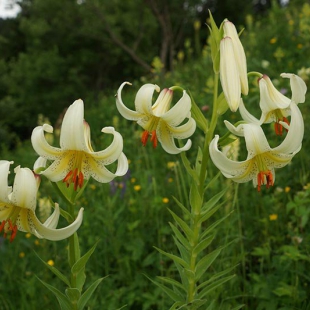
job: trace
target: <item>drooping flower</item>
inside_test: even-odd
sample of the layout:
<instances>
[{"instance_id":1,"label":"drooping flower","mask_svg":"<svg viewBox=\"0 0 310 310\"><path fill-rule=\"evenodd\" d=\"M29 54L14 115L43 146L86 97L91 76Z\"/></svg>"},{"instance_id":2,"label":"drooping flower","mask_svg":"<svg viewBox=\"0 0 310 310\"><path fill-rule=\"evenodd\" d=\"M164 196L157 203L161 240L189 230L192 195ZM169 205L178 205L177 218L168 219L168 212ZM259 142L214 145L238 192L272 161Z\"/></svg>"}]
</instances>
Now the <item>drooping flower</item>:
<instances>
[{"instance_id":1,"label":"drooping flower","mask_svg":"<svg viewBox=\"0 0 310 310\"><path fill-rule=\"evenodd\" d=\"M94 152L91 143L89 124L84 120L84 105L82 100L76 100L68 109L64 117L61 128L60 137L60 148L53 147L45 139L44 132L53 133L53 127L47 124L36 127L33 131L31 138L32 144L34 149L40 156L35 164L35 168L44 167L39 173L44 175L52 181L57 182L62 180L69 188L70 184L74 184L74 191L83 187L84 181L92 177L99 182L105 183L109 182L117 176L122 176L128 171L128 162L126 157L123 152L123 141L122 136L111 127L104 127L101 131L104 133L113 135L113 141L107 148L101 151ZM108 170L106 166L118 161L115 174ZM51 164L46 168L46 161L51 161Z\"/></svg>"},{"instance_id":2,"label":"drooping flower","mask_svg":"<svg viewBox=\"0 0 310 310\"><path fill-rule=\"evenodd\" d=\"M37 238L44 238L55 241L65 239L72 235L81 225L83 217L83 208L81 208L75 221L65 228L56 229L58 222L60 213L58 204L55 204L55 209L51 216L42 224L35 214L38 188L38 175L35 175L29 168L24 168L16 167L14 171L15 175L13 187L8 186L8 179L9 169L12 162L2 160L0 163L0 232L4 232L5 237L10 236L11 243L14 239L18 230L25 232L34 234Z\"/></svg>"},{"instance_id":3,"label":"drooping flower","mask_svg":"<svg viewBox=\"0 0 310 310\"><path fill-rule=\"evenodd\" d=\"M146 84L142 86L136 94L135 103L135 107L136 111L130 109L125 106L122 100L121 94L123 87L129 82L124 82L118 89L116 97L116 105L121 115L126 119L136 121L144 130L141 140L143 145L145 146L150 136L154 149L159 141L165 151L171 154L176 154L188 150L191 146L191 140L187 140L187 143L182 147L178 148L175 144L174 139L185 139L191 136L194 132L196 128L196 122L191 116L191 99L184 89L183 91L183 96L172 108L171 105L174 90L166 88L162 90L154 104L152 104L152 98L155 89L158 93L160 90L158 86L153 84Z\"/></svg>"},{"instance_id":4,"label":"drooping flower","mask_svg":"<svg viewBox=\"0 0 310 310\"><path fill-rule=\"evenodd\" d=\"M224 36L220 43L220 77L221 83L226 100L230 108L233 112L237 111L240 103L241 97L241 93L247 96L248 92L248 84L247 71L246 58L245 53L234 24L227 20L226 19L223 23Z\"/></svg>"},{"instance_id":5,"label":"drooping flower","mask_svg":"<svg viewBox=\"0 0 310 310\"><path fill-rule=\"evenodd\" d=\"M242 183L253 180L253 185L260 191L262 185L269 187L273 185L275 180L275 168L280 168L288 164L296 153L300 150L304 132L304 126L302 116L296 104L292 101L291 106L292 117L288 133L280 145L274 148L271 148L261 127L256 124L241 124L236 127L226 121L227 128L234 134L238 136L244 136L248 153L247 159L243 161L235 161L227 158L225 154L218 149L218 143L219 137L217 134L211 142L209 147L211 158L216 167L221 171L224 176L238 183Z\"/></svg>"},{"instance_id":6,"label":"drooping flower","mask_svg":"<svg viewBox=\"0 0 310 310\"><path fill-rule=\"evenodd\" d=\"M291 101L295 101L295 104L301 103L305 101L305 95L307 88L305 82L301 78L294 74L282 73L281 76L283 77L290 78L290 82L292 94L292 98L290 99L285 96L279 91L275 87L267 75L262 75L259 80L260 98L260 107L262 111L262 114L259 120L249 113L246 109L242 101L241 100L240 107L240 111L242 118L248 122L254 123L260 125L264 123L275 122L275 131L277 135L282 135L283 127L280 122L284 122L290 124L287 118L291 113L289 106Z\"/></svg>"}]
</instances>

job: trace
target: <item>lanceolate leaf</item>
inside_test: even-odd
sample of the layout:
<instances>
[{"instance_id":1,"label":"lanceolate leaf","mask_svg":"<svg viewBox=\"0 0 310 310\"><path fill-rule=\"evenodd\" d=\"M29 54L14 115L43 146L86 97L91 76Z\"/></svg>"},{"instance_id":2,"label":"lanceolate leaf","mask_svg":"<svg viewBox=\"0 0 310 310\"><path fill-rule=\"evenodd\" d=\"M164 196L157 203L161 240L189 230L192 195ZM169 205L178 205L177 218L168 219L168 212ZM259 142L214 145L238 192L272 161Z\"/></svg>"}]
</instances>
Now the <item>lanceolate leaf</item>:
<instances>
[{"instance_id":1,"label":"lanceolate leaf","mask_svg":"<svg viewBox=\"0 0 310 310\"><path fill-rule=\"evenodd\" d=\"M183 285L179 282L173 279L166 277L158 276L157 278L162 281L167 283L173 286L176 286L180 288L186 292L186 290Z\"/></svg>"},{"instance_id":2,"label":"lanceolate leaf","mask_svg":"<svg viewBox=\"0 0 310 310\"><path fill-rule=\"evenodd\" d=\"M189 210L180 202L174 197L173 197L175 201L184 213L185 214L189 217L191 216L191 214Z\"/></svg>"},{"instance_id":3,"label":"lanceolate leaf","mask_svg":"<svg viewBox=\"0 0 310 310\"><path fill-rule=\"evenodd\" d=\"M237 267L235 266L228 268L223 271L219 272L215 274L210 278L206 281L202 283L197 287L197 291L200 291L209 284L215 282L215 280L229 273Z\"/></svg>"},{"instance_id":4,"label":"lanceolate leaf","mask_svg":"<svg viewBox=\"0 0 310 310\"><path fill-rule=\"evenodd\" d=\"M205 203L202 209L202 214L206 213L207 212L217 204L218 202L223 196L226 193L227 189L226 187L224 190L219 193L215 195L209 200Z\"/></svg>"},{"instance_id":5,"label":"lanceolate leaf","mask_svg":"<svg viewBox=\"0 0 310 310\"><path fill-rule=\"evenodd\" d=\"M77 307L78 305L78 310L80 310L84 309L85 306L92 295L98 286L105 277L104 277L97 280L91 285L90 286L82 295L78 302Z\"/></svg>"},{"instance_id":6,"label":"lanceolate leaf","mask_svg":"<svg viewBox=\"0 0 310 310\"><path fill-rule=\"evenodd\" d=\"M190 249L190 245L188 241L175 225L171 223L169 223L175 235L182 245L188 250Z\"/></svg>"},{"instance_id":7,"label":"lanceolate leaf","mask_svg":"<svg viewBox=\"0 0 310 310\"><path fill-rule=\"evenodd\" d=\"M210 266L220 253L223 247L220 247L207 255L204 257L197 263L195 271L195 277L196 281L199 281L200 278Z\"/></svg>"},{"instance_id":8,"label":"lanceolate leaf","mask_svg":"<svg viewBox=\"0 0 310 310\"><path fill-rule=\"evenodd\" d=\"M199 214L199 213L201 209L202 202L202 198L199 193L197 185L195 182L192 182L190 190L190 204L194 214Z\"/></svg>"},{"instance_id":9,"label":"lanceolate leaf","mask_svg":"<svg viewBox=\"0 0 310 310\"><path fill-rule=\"evenodd\" d=\"M198 177L195 170L192 167L191 169L190 163L185 154L185 152L181 152L181 158L184 165L187 171L193 179L197 182L198 182Z\"/></svg>"},{"instance_id":10,"label":"lanceolate leaf","mask_svg":"<svg viewBox=\"0 0 310 310\"><path fill-rule=\"evenodd\" d=\"M183 245L173 236L174 241L177 246L179 251L181 255L181 257L185 262L189 262L190 260L189 250L188 252Z\"/></svg>"},{"instance_id":11,"label":"lanceolate leaf","mask_svg":"<svg viewBox=\"0 0 310 310\"><path fill-rule=\"evenodd\" d=\"M197 255L201 252L207 247L210 245L214 238L214 235L210 235L210 236L204 239L197 244L193 250L193 254Z\"/></svg>"},{"instance_id":12,"label":"lanceolate leaf","mask_svg":"<svg viewBox=\"0 0 310 310\"><path fill-rule=\"evenodd\" d=\"M177 302L183 302L183 296L180 295L173 291L173 290L158 282L153 280L147 276L146 276L149 280L159 287L173 300Z\"/></svg>"},{"instance_id":13,"label":"lanceolate leaf","mask_svg":"<svg viewBox=\"0 0 310 310\"><path fill-rule=\"evenodd\" d=\"M63 310L72 310L72 306L68 298L62 293L57 289L50 285L38 278L39 281L55 295L60 305L60 308Z\"/></svg>"},{"instance_id":14,"label":"lanceolate leaf","mask_svg":"<svg viewBox=\"0 0 310 310\"><path fill-rule=\"evenodd\" d=\"M51 266L41 259L37 253L35 253L39 259L43 262L45 266L49 269L61 280L69 287L70 287L70 284L69 279L56 268L52 266Z\"/></svg>"},{"instance_id":15,"label":"lanceolate leaf","mask_svg":"<svg viewBox=\"0 0 310 310\"><path fill-rule=\"evenodd\" d=\"M199 223L201 224L211 217L222 205L223 204L218 204L217 206L212 208L212 209L207 212L206 211L200 219L199 218Z\"/></svg>"},{"instance_id":16,"label":"lanceolate leaf","mask_svg":"<svg viewBox=\"0 0 310 310\"><path fill-rule=\"evenodd\" d=\"M203 298L213 290L219 286L235 277L235 275L231 275L217 280L215 281L211 284L205 288L200 292L198 293L198 297L201 298Z\"/></svg>"},{"instance_id":17,"label":"lanceolate leaf","mask_svg":"<svg viewBox=\"0 0 310 310\"><path fill-rule=\"evenodd\" d=\"M185 234L188 240L191 240L192 238L193 232L185 222L186 221L184 221L172 211L169 209L168 209L169 211L172 215L174 219L178 224L181 228Z\"/></svg>"},{"instance_id":18,"label":"lanceolate leaf","mask_svg":"<svg viewBox=\"0 0 310 310\"><path fill-rule=\"evenodd\" d=\"M183 267L188 269L189 267L187 262L186 262L181 258L177 256L166 252L156 247L153 247L158 251L164 255L168 257L174 261L178 263L183 266Z\"/></svg>"}]
</instances>

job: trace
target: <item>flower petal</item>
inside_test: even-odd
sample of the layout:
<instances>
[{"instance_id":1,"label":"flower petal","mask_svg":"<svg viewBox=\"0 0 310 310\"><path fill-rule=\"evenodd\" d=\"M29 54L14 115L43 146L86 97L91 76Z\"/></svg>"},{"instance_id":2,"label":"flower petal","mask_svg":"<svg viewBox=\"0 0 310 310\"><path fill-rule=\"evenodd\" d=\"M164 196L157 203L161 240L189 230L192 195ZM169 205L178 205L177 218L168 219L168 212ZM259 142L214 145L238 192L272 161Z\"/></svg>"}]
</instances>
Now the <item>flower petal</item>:
<instances>
[{"instance_id":1,"label":"flower petal","mask_svg":"<svg viewBox=\"0 0 310 310\"><path fill-rule=\"evenodd\" d=\"M186 123L182 125L177 127L171 126L169 126L169 130L173 136L175 138L180 139L184 139L189 137L195 132L196 128L196 123L194 119L192 118L190 118Z\"/></svg>"},{"instance_id":2,"label":"flower petal","mask_svg":"<svg viewBox=\"0 0 310 310\"><path fill-rule=\"evenodd\" d=\"M306 84L303 79L298 76L298 75L286 73L282 73L280 76L284 78L289 78L290 80L290 84L292 92L292 99L296 104L305 102L305 95L307 91L307 87Z\"/></svg>"},{"instance_id":3,"label":"flower petal","mask_svg":"<svg viewBox=\"0 0 310 310\"><path fill-rule=\"evenodd\" d=\"M88 163L88 165L85 172L85 177L87 180L88 176L90 176L94 177L93 178L99 182L103 183L107 183L111 181L116 177L118 176L122 176L126 174L128 170L128 161L126 156L122 153L121 153L118 159L118 163L117 168L115 173L113 173L107 169L103 163L99 160L97 160L93 158L89 158Z\"/></svg>"},{"instance_id":4,"label":"flower petal","mask_svg":"<svg viewBox=\"0 0 310 310\"><path fill-rule=\"evenodd\" d=\"M267 114L271 111L278 109L284 109L288 107L290 103L290 99L286 97L275 88L270 79L267 75L263 75L263 77L259 79L260 97L260 107L262 111L262 112Z\"/></svg>"},{"instance_id":5,"label":"flower petal","mask_svg":"<svg viewBox=\"0 0 310 310\"><path fill-rule=\"evenodd\" d=\"M74 103L70 105L66 112L62 122L61 130L60 135L60 148L67 150L88 150L85 139L84 134L84 102L80 99L74 102Z\"/></svg>"},{"instance_id":6,"label":"flower petal","mask_svg":"<svg viewBox=\"0 0 310 310\"><path fill-rule=\"evenodd\" d=\"M252 168L255 164L255 161L251 160L241 161L240 162L234 161L226 157L222 152L218 150L217 144L220 136L216 135L209 145L210 156L214 164L222 173L225 177L241 183L246 182L252 179L256 176L256 169Z\"/></svg>"},{"instance_id":7,"label":"flower petal","mask_svg":"<svg viewBox=\"0 0 310 310\"><path fill-rule=\"evenodd\" d=\"M230 108L232 112L236 112L240 104L241 94L241 86L240 77L236 60L234 53L234 49L232 40L230 37L226 37L221 40L220 45L220 77L221 83L225 97Z\"/></svg>"},{"instance_id":8,"label":"flower petal","mask_svg":"<svg viewBox=\"0 0 310 310\"><path fill-rule=\"evenodd\" d=\"M179 148L175 145L175 143L173 135L170 131L168 126L162 121L160 121L157 128L156 132L158 140L159 140L162 145L163 149L168 153L173 154L177 154L183 151L185 151L189 150L192 144L191 140L187 140L186 144L183 147Z\"/></svg>"},{"instance_id":9,"label":"flower petal","mask_svg":"<svg viewBox=\"0 0 310 310\"><path fill-rule=\"evenodd\" d=\"M135 107L137 112L143 115L146 114L146 115L150 114L153 115L152 110L152 99L154 91L155 89L158 93L160 91L160 87L155 84L144 84L138 91L135 98Z\"/></svg>"},{"instance_id":10,"label":"flower petal","mask_svg":"<svg viewBox=\"0 0 310 310\"><path fill-rule=\"evenodd\" d=\"M40 155L41 157L52 160L55 160L59 155L62 151L61 149L53 147L47 142L45 136L44 137L44 132L52 133L53 131L53 127L47 124L42 125L44 126L38 126L34 129L32 133L31 138L32 145L36 153Z\"/></svg>"},{"instance_id":11,"label":"flower petal","mask_svg":"<svg viewBox=\"0 0 310 310\"><path fill-rule=\"evenodd\" d=\"M30 212L29 215L29 219L30 219L32 223L31 227L32 229L32 233L36 234L38 237L47 239L52 241L56 241L65 239L69 237L77 231L81 224L83 219L83 208L81 208L75 221L68 226L64 228L59 229L55 229L47 227L40 222L36 216L34 212ZM59 212L59 208L58 205L55 205L55 211L53 212Z\"/></svg>"},{"instance_id":12,"label":"flower petal","mask_svg":"<svg viewBox=\"0 0 310 310\"><path fill-rule=\"evenodd\" d=\"M225 35L226 36L230 37L232 40L234 53L239 73L240 77L241 85L241 90L244 95L248 95L248 87L247 68L245 52L234 24L227 20L226 20L223 27Z\"/></svg>"},{"instance_id":13,"label":"flower petal","mask_svg":"<svg viewBox=\"0 0 310 310\"><path fill-rule=\"evenodd\" d=\"M191 101L190 97L186 92L184 89L182 97L180 99L171 109L161 116L162 119L167 123L172 126L177 126L182 122L183 122L186 117L189 118L191 114L190 115L191 105Z\"/></svg>"},{"instance_id":14,"label":"flower petal","mask_svg":"<svg viewBox=\"0 0 310 310\"><path fill-rule=\"evenodd\" d=\"M112 127L105 127L100 131L107 134L113 134L113 140L111 144L105 149L101 151L95 152L90 152L89 155L97 160L101 160L103 164L107 165L108 164L112 163L117 160L123 149L123 139L120 133L119 133Z\"/></svg>"},{"instance_id":15,"label":"flower petal","mask_svg":"<svg viewBox=\"0 0 310 310\"><path fill-rule=\"evenodd\" d=\"M300 150L304 133L304 124L302 115L299 109L296 104L292 101L290 105L291 111L291 122L289 128L289 130L285 138L281 144L277 147L272 150L275 152L288 154L292 153L295 154Z\"/></svg>"},{"instance_id":16,"label":"flower petal","mask_svg":"<svg viewBox=\"0 0 310 310\"><path fill-rule=\"evenodd\" d=\"M16 206L34 211L36 207L36 202L38 187L36 179L34 173L30 169L26 168L21 168L19 166L14 169L16 175L15 176L11 198L11 202Z\"/></svg>"},{"instance_id":17,"label":"flower petal","mask_svg":"<svg viewBox=\"0 0 310 310\"><path fill-rule=\"evenodd\" d=\"M8 176L10 172L9 169L10 169L10 165L14 163L12 161L0 160L0 203L4 202L5 203L9 203L10 201L8 197L8 196L12 191L12 187L8 186Z\"/></svg>"},{"instance_id":18,"label":"flower petal","mask_svg":"<svg viewBox=\"0 0 310 310\"><path fill-rule=\"evenodd\" d=\"M243 120L244 120L249 123L253 123L255 124L260 125L264 122L262 122L262 118L259 120L255 117L246 109L242 99L240 100L239 111Z\"/></svg>"},{"instance_id":19,"label":"flower petal","mask_svg":"<svg viewBox=\"0 0 310 310\"><path fill-rule=\"evenodd\" d=\"M137 121L141 116L141 114L135 111L131 110L125 106L122 100L121 93L123 88L126 84L131 85L131 83L127 82L123 82L125 83L122 83L117 92L116 97L116 105L119 112L123 117L129 120Z\"/></svg>"}]
</instances>

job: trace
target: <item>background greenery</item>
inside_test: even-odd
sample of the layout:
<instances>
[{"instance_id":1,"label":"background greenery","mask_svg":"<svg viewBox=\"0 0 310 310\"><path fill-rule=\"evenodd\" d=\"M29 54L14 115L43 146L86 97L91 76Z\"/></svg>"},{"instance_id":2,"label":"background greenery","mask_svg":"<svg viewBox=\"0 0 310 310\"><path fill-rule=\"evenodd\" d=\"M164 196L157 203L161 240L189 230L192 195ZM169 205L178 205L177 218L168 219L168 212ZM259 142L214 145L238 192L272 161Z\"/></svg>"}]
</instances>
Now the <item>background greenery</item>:
<instances>
[{"instance_id":1,"label":"background greenery","mask_svg":"<svg viewBox=\"0 0 310 310\"><path fill-rule=\"evenodd\" d=\"M29 142L32 129L39 123L49 121L57 130L66 107L79 97L85 101L85 117L91 126L93 143L100 150L105 142L100 133L101 127L113 125L124 136L124 152L130 160L130 170L126 176L104 185L92 181L79 204L85 208L85 218L79 233L84 252L100 238L96 251L90 260L87 271L91 280L107 275L89 305L91 309L117 309L127 304L125 309L166 310L171 303L169 299L144 276L175 275L173 263L155 250L155 246L172 253L176 251L171 235L169 208L178 214L173 195L186 205L188 180L179 162L181 157L166 154L159 146L155 151L149 144L144 149L140 144L141 129L136 125L121 118L116 108L114 95L119 85L126 80L133 82L133 86L124 89L124 102L133 107L134 94L144 82L156 83L162 88L178 84L190 90L207 117L211 114L212 72L206 22L210 8L218 24L226 17L237 25L238 30L245 28L241 37L247 56L248 69L262 72L270 76L277 87L290 96L288 81L279 77L282 72L299 73L309 86L310 66L310 6L307 1L292 0L284 7L274 2L269 5L244 6L243 1L201 1L163 1L157 0L123 1L23 0L21 13L14 19L0 20L0 131L1 159L14 160L16 165L32 167L36 156ZM240 304L246 309L310 309L309 204L310 200L309 161L309 97L305 103L299 105L305 119L305 135L303 148L289 166L277 171L275 187L258 193L250 183L237 186L223 178L211 187L209 195L216 193L224 186L228 186L227 201L210 222L229 213L233 207L232 201L237 191L239 199L232 214L219 228L214 246L235 240L215 262L210 273L236 265L234 279L212 293L208 300L214 300L214 309L230 309ZM62 289L62 285L39 260L36 253L46 261L66 271L66 241L52 242L19 233L13 244L0 237L1 272L0 293L0 309L57 309L57 303L35 276ZM244 99L247 105L255 114L259 100L257 84L253 79L250 83L252 96ZM43 179L40 196L58 200L48 182ZM202 143L199 129L193 137L193 147L187 154L194 159L197 148ZM43 220L49 210L40 206L38 214ZM222 119L240 119L238 115L227 112ZM210 180L216 171L211 165ZM221 127L216 130L222 135L225 129ZM275 139L270 143L276 145L280 142ZM240 157L245 154L241 148Z\"/></svg>"}]
</instances>

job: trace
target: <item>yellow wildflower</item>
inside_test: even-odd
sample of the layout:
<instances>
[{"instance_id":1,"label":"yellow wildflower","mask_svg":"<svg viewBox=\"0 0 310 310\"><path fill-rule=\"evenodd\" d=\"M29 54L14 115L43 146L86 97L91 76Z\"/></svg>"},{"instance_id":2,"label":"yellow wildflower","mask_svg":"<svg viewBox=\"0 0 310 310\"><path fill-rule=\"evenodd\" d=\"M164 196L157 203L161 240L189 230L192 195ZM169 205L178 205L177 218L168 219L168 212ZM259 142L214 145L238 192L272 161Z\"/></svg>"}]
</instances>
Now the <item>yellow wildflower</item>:
<instances>
[{"instance_id":1,"label":"yellow wildflower","mask_svg":"<svg viewBox=\"0 0 310 310\"><path fill-rule=\"evenodd\" d=\"M275 44L277 42L277 38L274 37L270 39L270 44Z\"/></svg>"},{"instance_id":2,"label":"yellow wildflower","mask_svg":"<svg viewBox=\"0 0 310 310\"><path fill-rule=\"evenodd\" d=\"M139 185L135 185L134 188L135 191L140 191L141 190L141 186Z\"/></svg>"},{"instance_id":3,"label":"yellow wildflower","mask_svg":"<svg viewBox=\"0 0 310 310\"><path fill-rule=\"evenodd\" d=\"M163 203L167 204L169 201L170 200L166 197L165 196L162 200Z\"/></svg>"},{"instance_id":4,"label":"yellow wildflower","mask_svg":"<svg viewBox=\"0 0 310 310\"><path fill-rule=\"evenodd\" d=\"M269 220L272 221L274 221L278 219L278 215L276 214L270 214L269 216Z\"/></svg>"},{"instance_id":5,"label":"yellow wildflower","mask_svg":"<svg viewBox=\"0 0 310 310\"><path fill-rule=\"evenodd\" d=\"M53 266L54 266L54 261L52 260L48 260L47 263L48 265Z\"/></svg>"},{"instance_id":6,"label":"yellow wildflower","mask_svg":"<svg viewBox=\"0 0 310 310\"><path fill-rule=\"evenodd\" d=\"M25 253L24 252L20 252L19 255L20 259L21 258L25 257Z\"/></svg>"}]
</instances>

